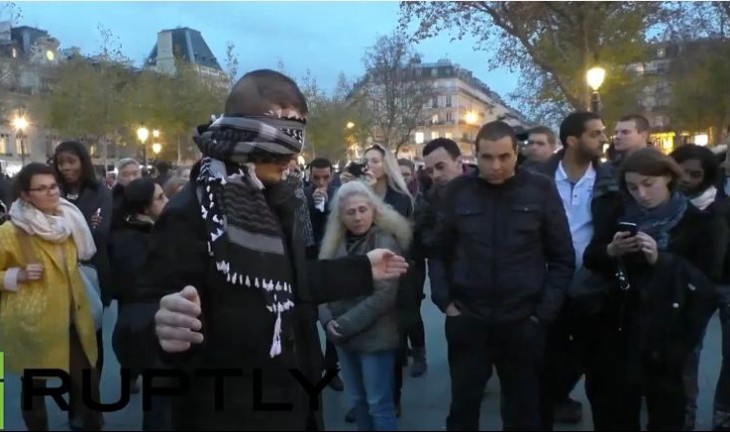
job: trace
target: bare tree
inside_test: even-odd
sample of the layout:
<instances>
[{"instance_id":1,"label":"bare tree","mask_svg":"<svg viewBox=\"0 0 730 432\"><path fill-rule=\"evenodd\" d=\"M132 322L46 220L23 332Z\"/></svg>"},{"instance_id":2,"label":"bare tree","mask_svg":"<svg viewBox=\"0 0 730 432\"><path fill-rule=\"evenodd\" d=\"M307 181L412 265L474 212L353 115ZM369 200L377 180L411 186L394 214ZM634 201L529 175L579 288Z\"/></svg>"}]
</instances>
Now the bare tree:
<instances>
[{"instance_id":1,"label":"bare tree","mask_svg":"<svg viewBox=\"0 0 730 432\"><path fill-rule=\"evenodd\" d=\"M239 62L238 56L236 52L236 44L232 41L228 41L226 48L226 71L228 75L230 82L231 88L236 82L238 74Z\"/></svg>"},{"instance_id":2,"label":"bare tree","mask_svg":"<svg viewBox=\"0 0 730 432\"><path fill-rule=\"evenodd\" d=\"M505 67L521 75L520 84L513 95L523 107L539 118L563 116L566 111L586 109L589 105L591 92L585 81L585 72L597 63L607 70L606 80L601 90L604 101L604 115L610 118L636 105L636 96L641 86L627 69L627 65L644 61L651 34L666 36L676 29L677 17L684 13L682 2L620 2L581 2L577 1L539 2L466 1L462 2L424 2L401 2L401 30L406 32L413 23L418 25L414 38L418 40L427 39L445 31L453 31L454 40L471 34L477 41L475 48L490 51L492 55L488 64L490 68Z\"/></svg>"},{"instance_id":3,"label":"bare tree","mask_svg":"<svg viewBox=\"0 0 730 432\"><path fill-rule=\"evenodd\" d=\"M420 76L418 66L421 60L406 38L395 31L392 35L380 37L367 52L363 60L366 68L366 74L360 90L370 107L375 137L381 140L383 144L393 149L397 155L401 147L410 142L412 133L420 126L425 125L427 105L431 100L434 94L433 84L428 78Z\"/></svg>"}]
</instances>

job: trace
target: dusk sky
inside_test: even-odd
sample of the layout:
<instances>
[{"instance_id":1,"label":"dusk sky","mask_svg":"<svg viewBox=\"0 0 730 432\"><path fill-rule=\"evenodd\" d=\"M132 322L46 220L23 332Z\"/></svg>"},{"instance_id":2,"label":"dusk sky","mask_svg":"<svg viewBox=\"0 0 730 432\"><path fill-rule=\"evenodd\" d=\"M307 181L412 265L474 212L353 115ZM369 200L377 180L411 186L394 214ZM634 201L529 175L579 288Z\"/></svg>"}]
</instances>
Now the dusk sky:
<instances>
[{"instance_id":1,"label":"dusk sky","mask_svg":"<svg viewBox=\"0 0 730 432\"><path fill-rule=\"evenodd\" d=\"M62 49L77 45L85 55L98 52L101 41L98 24L105 26L118 38L126 55L138 65L148 56L156 41L157 31L186 26L200 31L224 69L226 42L230 40L236 43L239 60L239 74L258 68L276 68L279 59L294 79L299 79L310 69L322 87L328 90L334 88L338 74L343 71L350 80L363 74L362 58L366 48L372 45L378 36L388 34L397 26L399 2L255 2L245 3L223 2L106 2L102 3L80 2L20 2L22 16L18 24L42 28L61 41ZM449 33L417 45L425 63L445 58L468 69L511 103L508 93L516 88L518 77L505 70L489 71L487 65L489 53L472 49L474 40L464 40L451 43Z\"/></svg>"}]
</instances>

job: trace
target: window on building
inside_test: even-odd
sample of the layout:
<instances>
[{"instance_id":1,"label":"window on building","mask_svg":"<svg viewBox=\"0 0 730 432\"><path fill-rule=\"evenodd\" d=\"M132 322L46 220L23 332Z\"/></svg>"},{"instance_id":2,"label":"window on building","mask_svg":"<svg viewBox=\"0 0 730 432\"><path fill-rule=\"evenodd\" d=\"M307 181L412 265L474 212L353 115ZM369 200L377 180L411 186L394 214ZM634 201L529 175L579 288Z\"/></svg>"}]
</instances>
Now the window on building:
<instances>
[{"instance_id":1,"label":"window on building","mask_svg":"<svg viewBox=\"0 0 730 432\"><path fill-rule=\"evenodd\" d=\"M452 107L452 97L451 95L447 95L446 98L446 107Z\"/></svg>"},{"instance_id":2,"label":"window on building","mask_svg":"<svg viewBox=\"0 0 730 432\"><path fill-rule=\"evenodd\" d=\"M7 134L0 134L0 154L4 155L8 155L12 152L10 152L9 143L9 135Z\"/></svg>"},{"instance_id":3,"label":"window on building","mask_svg":"<svg viewBox=\"0 0 730 432\"><path fill-rule=\"evenodd\" d=\"M434 114L432 117L432 124L437 124L439 122L439 118L438 114Z\"/></svg>"},{"instance_id":4,"label":"window on building","mask_svg":"<svg viewBox=\"0 0 730 432\"><path fill-rule=\"evenodd\" d=\"M453 113L450 111L446 113L446 121L449 122L453 121Z\"/></svg>"},{"instance_id":5,"label":"window on building","mask_svg":"<svg viewBox=\"0 0 730 432\"><path fill-rule=\"evenodd\" d=\"M431 71L431 76L435 78L436 77L438 76L438 69L436 68L432 68Z\"/></svg>"},{"instance_id":6,"label":"window on building","mask_svg":"<svg viewBox=\"0 0 730 432\"><path fill-rule=\"evenodd\" d=\"M465 132L464 132L462 136L462 140L465 141L470 141L470 138L469 133Z\"/></svg>"},{"instance_id":7,"label":"window on building","mask_svg":"<svg viewBox=\"0 0 730 432\"><path fill-rule=\"evenodd\" d=\"M432 101L432 108L438 108L438 96L433 96Z\"/></svg>"},{"instance_id":8,"label":"window on building","mask_svg":"<svg viewBox=\"0 0 730 432\"><path fill-rule=\"evenodd\" d=\"M417 144L421 144L423 143L425 139L425 135L424 132L416 132L415 135L415 141Z\"/></svg>"},{"instance_id":9,"label":"window on building","mask_svg":"<svg viewBox=\"0 0 730 432\"><path fill-rule=\"evenodd\" d=\"M453 134L450 132L446 132L445 134L445 138L449 139L453 139Z\"/></svg>"},{"instance_id":10,"label":"window on building","mask_svg":"<svg viewBox=\"0 0 730 432\"><path fill-rule=\"evenodd\" d=\"M14 138L14 154L17 155L28 154L27 147L28 143L27 142L27 138L22 139L16 135ZM25 145L26 149L23 153L23 148Z\"/></svg>"},{"instance_id":11,"label":"window on building","mask_svg":"<svg viewBox=\"0 0 730 432\"><path fill-rule=\"evenodd\" d=\"M433 140L439 138L439 132L437 131L432 131L431 134L431 139Z\"/></svg>"}]
</instances>

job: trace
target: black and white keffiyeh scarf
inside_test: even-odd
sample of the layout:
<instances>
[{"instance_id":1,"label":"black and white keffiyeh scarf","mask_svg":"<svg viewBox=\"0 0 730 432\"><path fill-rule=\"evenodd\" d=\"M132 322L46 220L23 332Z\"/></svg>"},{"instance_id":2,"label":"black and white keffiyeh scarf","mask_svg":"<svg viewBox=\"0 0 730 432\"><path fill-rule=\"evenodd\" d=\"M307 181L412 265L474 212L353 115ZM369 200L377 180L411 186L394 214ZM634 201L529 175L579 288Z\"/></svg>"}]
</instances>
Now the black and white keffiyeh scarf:
<instances>
[{"instance_id":1,"label":"black and white keffiyeh scarf","mask_svg":"<svg viewBox=\"0 0 730 432\"><path fill-rule=\"evenodd\" d=\"M263 192L264 186L256 177L254 167L250 160L250 155L294 155L301 151L304 135L304 121L267 117L222 117L211 124L194 139L203 155L198 176L196 181L202 216L206 223L209 235L208 252L215 261L216 269L224 275L228 285L238 288L262 290L266 299L266 308L276 316L270 354L272 358L281 354L282 315L294 307L292 290L294 271L286 252L286 237L276 217Z\"/></svg>"}]
</instances>

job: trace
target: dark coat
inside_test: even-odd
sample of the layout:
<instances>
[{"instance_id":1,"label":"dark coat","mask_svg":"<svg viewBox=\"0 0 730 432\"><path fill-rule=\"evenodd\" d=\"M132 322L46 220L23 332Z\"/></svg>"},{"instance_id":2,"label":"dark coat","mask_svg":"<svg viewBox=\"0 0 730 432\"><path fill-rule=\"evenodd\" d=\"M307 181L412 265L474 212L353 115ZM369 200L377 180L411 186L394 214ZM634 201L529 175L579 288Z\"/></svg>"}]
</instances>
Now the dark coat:
<instances>
[{"instance_id":1,"label":"dark coat","mask_svg":"<svg viewBox=\"0 0 730 432\"><path fill-rule=\"evenodd\" d=\"M120 220L111 235L109 254L113 277L119 289L116 294L118 302L118 316L112 339L112 346L121 366L136 372L155 365L157 360L157 344L153 334L149 330L159 306L158 302L136 303L139 273L147 259L151 236L152 224L130 220Z\"/></svg>"},{"instance_id":2,"label":"dark coat","mask_svg":"<svg viewBox=\"0 0 730 432\"><path fill-rule=\"evenodd\" d=\"M112 194L109 188L105 184L100 182L96 188L90 187L83 187L77 199L70 201L77 206L84 216L92 233L97 250L97 254L89 261L95 267L97 271L101 288L101 295L104 306L108 307L114 295L115 284L111 275L111 270L109 262L108 247L112 218ZM93 228L91 224L91 218L99 209L102 220L100 226Z\"/></svg>"},{"instance_id":3,"label":"dark coat","mask_svg":"<svg viewBox=\"0 0 730 432\"><path fill-rule=\"evenodd\" d=\"M501 185L491 185L477 175L464 175L448 183L437 216L433 250L439 250L440 256L430 262L441 279L431 284L434 302L443 312L450 302L456 302L460 310L497 322L519 321L533 315L544 321L552 321L561 306L565 291L574 273L575 257L568 223L559 194L553 182L541 175L518 169L514 176Z\"/></svg>"},{"instance_id":4,"label":"dark coat","mask_svg":"<svg viewBox=\"0 0 730 432\"><path fill-rule=\"evenodd\" d=\"M721 249L712 244L726 241L727 229L721 229L715 215L709 219L691 206L679 224L671 231L668 249L659 253L659 259L654 266L649 265L643 254L631 254L623 258L631 287L628 291L620 290L615 276L617 261L607 255L606 249L617 230L617 224L624 212L622 203L615 204L612 208L607 208L595 222L595 234L584 255L585 266L601 275L607 282L607 290L601 293L601 308L597 315L597 326L593 336L597 348L592 357L593 370L600 371L610 367L621 372L616 376L625 375L631 384L642 383L644 367L661 368L669 386L681 385L682 365L689 354L699 343L714 308L714 285L708 275L717 274L722 257L717 255Z\"/></svg>"},{"instance_id":5,"label":"dark coat","mask_svg":"<svg viewBox=\"0 0 730 432\"><path fill-rule=\"evenodd\" d=\"M169 366L191 372L199 368L218 369L233 369L244 375L226 380L223 410L214 409L213 379L193 376L190 391L174 399L173 422L178 430L303 430L313 425L308 396L289 371L298 370L313 384L321 378L322 356L316 323L318 305L352 296L367 295L373 291L373 281L368 257L354 257L331 261L306 261L304 246L292 211L278 214L286 237L296 277L294 285L295 306L291 313L285 314L282 324L282 354L272 359L269 354L275 318L265 307L263 294L257 290L228 287L208 253L207 240L208 236L194 188L189 183L169 202L155 226L148 260L140 284L141 297L154 301L190 285L197 288L201 301L204 342L181 354L168 354L161 351L162 358ZM260 371L264 392L260 401L291 403L291 408L281 412L262 411L254 402L253 393L256 371Z\"/></svg>"}]
</instances>

